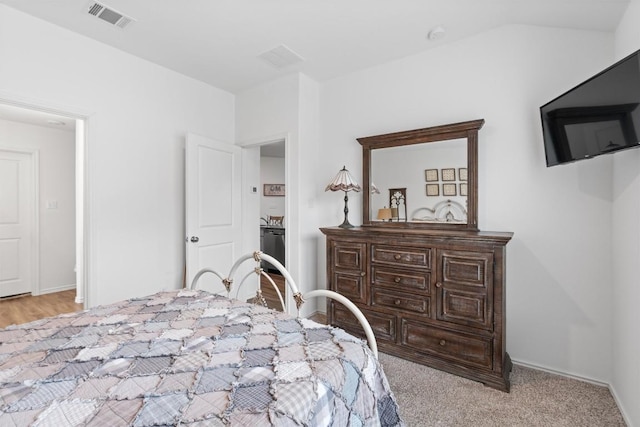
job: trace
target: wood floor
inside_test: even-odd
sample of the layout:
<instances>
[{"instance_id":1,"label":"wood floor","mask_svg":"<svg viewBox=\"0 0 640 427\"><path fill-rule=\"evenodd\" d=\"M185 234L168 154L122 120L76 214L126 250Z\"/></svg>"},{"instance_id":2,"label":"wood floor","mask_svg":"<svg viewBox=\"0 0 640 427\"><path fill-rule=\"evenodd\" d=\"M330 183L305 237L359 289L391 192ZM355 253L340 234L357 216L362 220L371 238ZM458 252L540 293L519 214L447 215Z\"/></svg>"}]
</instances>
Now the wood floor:
<instances>
[{"instance_id":1,"label":"wood floor","mask_svg":"<svg viewBox=\"0 0 640 427\"><path fill-rule=\"evenodd\" d=\"M83 305L75 303L75 290L64 291L37 296L30 296L30 295L0 300L0 329L9 325L25 323L47 317L83 310Z\"/></svg>"},{"instance_id":2,"label":"wood floor","mask_svg":"<svg viewBox=\"0 0 640 427\"><path fill-rule=\"evenodd\" d=\"M327 324L327 322L326 315L322 313L317 312L310 316L309 315L309 319L321 324Z\"/></svg>"}]
</instances>

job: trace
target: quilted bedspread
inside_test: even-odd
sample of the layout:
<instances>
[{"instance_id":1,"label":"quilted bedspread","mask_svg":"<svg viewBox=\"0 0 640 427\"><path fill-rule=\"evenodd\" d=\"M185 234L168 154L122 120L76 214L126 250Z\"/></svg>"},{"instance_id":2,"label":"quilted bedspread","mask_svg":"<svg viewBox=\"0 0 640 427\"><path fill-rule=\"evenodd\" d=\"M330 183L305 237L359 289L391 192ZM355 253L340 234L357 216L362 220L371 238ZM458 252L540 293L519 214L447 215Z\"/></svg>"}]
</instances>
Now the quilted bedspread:
<instances>
[{"instance_id":1,"label":"quilted bedspread","mask_svg":"<svg viewBox=\"0 0 640 427\"><path fill-rule=\"evenodd\" d=\"M341 330L203 291L182 290L166 292L99 307L83 312L58 316L0 330L0 426L227 426L402 426L397 405L380 365L363 342Z\"/></svg>"}]
</instances>

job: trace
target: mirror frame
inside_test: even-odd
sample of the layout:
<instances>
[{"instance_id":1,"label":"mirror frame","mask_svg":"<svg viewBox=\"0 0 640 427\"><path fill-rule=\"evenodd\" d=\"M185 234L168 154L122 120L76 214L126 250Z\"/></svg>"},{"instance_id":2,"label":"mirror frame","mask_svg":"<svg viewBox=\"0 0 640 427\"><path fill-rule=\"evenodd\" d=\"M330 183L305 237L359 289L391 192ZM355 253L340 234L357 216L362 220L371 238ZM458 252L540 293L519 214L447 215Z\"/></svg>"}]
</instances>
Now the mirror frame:
<instances>
[{"instance_id":1,"label":"mirror frame","mask_svg":"<svg viewBox=\"0 0 640 427\"><path fill-rule=\"evenodd\" d=\"M357 138L362 147L363 161L363 226L390 227L425 229L456 229L474 231L478 231L478 133L484 123L484 119L476 120L380 135ZM467 138L467 158L468 180L467 211L467 224L434 223L422 222L377 222L372 221L370 210L371 206L371 151L377 149L443 141Z\"/></svg>"}]
</instances>

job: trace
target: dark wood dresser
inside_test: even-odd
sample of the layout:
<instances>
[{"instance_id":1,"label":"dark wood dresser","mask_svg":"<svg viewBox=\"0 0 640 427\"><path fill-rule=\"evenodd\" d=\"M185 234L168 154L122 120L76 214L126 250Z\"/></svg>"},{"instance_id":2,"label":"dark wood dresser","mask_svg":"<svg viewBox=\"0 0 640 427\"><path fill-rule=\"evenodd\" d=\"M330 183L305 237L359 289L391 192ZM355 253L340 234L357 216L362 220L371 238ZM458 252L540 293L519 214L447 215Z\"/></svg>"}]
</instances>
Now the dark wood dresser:
<instances>
[{"instance_id":1,"label":"dark wood dresser","mask_svg":"<svg viewBox=\"0 0 640 427\"><path fill-rule=\"evenodd\" d=\"M510 389L509 375L512 365L506 349L505 282L505 251L513 233L390 228L372 226L347 229L336 227L320 229L326 236L327 270L328 289L341 293L353 301L362 311L372 326L381 351L393 355L481 382L488 386L505 391ZM350 312L332 301L327 301L328 322L361 336L364 332Z\"/></svg>"}]
</instances>

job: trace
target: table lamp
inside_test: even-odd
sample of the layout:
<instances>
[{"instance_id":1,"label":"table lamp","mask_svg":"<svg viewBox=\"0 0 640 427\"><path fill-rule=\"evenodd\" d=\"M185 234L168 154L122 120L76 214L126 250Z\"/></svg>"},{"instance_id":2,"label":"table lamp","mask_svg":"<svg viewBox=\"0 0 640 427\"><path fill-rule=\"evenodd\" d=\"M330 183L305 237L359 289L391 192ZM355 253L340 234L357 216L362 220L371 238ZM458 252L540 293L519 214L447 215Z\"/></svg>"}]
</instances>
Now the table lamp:
<instances>
[{"instance_id":1,"label":"table lamp","mask_svg":"<svg viewBox=\"0 0 640 427\"><path fill-rule=\"evenodd\" d=\"M338 227L345 228L353 228L354 226L348 222L348 192L353 191L357 192L361 191L361 187L355 180L346 168L344 165L343 167L331 182L326 187L325 191L345 191L344 202L345 202L344 213L345 217L343 223Z\"/></svg>"},{"instance_id":2,"label":"table lamp","mask_svg":"<svg viewBox=\"0 0 640 427\"><path fill-rule=\"evenodd\" d=\"M387 221L391 220L392 216L392 209L385 206L384 208L379 209L377 215L377 219L383 221Z\"/></svg>"}]
</instances>

